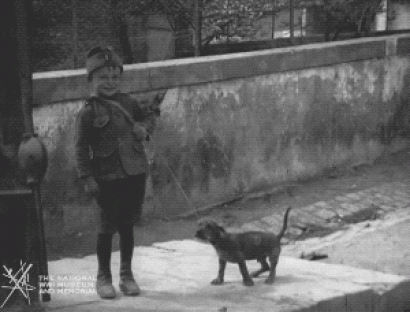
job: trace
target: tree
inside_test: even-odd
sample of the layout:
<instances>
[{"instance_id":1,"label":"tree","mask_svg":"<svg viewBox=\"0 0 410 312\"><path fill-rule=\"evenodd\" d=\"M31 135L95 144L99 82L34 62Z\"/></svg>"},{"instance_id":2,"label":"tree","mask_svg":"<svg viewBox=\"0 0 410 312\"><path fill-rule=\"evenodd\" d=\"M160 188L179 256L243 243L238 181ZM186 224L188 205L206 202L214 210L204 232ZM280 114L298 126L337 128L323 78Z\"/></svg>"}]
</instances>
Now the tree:
<instances>
[{"instance_id":1,"label":"tree","mask_svg":"<svg viewBox=\"0 0 410 312\"><path fill-rule=\"evenodd\" d=\"M262 17L264 13L273 9L273 0L233 0L229 1L225 0L213 0L206 3L203 10L203 22L204 44L208 44L214 39L224 38L228 41L230 37L239 40L252 37L255 32L254 25L257 20Z\"/></svg>"},{"instance_id":2,"label":"tree","mask_svg":"<svg viewBox=\"0 0 410 312\"><path fill-rule=\"evenodd\" d=\"M368 33L372 22L379 8L381 0L172 0L33 0L35 24L33 39L34 50L33 57L36 71L46 68L61 69L84 63L86 51L96 44L105 44L113 46L123 57L125 63L132 63L136 61L146 61L142 58L137 60L131 44L130 33L131 21L137 17L141 21L141 28L151 14L160 13L168 18L169 24L176 34L176 43L181 45L192 44L192 40L188 39L193 31L201 44L201 48L214 42L250 40L258 30L254 25L262 16L273 14L282 9L289 10L291 5L298 7L315 6L325 34L325 40L336 40L342 31L353 31L358 36ZM293 22L292 15L289 21L289 29L292 29ZM200 10L195 10L196 2ZM397 1L410 2L410 0L398 0Z\"/></svg>"},{"instance_id":3,"label":"tree","mask_svg":"<svg viewBox=\"0 0 410 312\"><path fill-rule=\"evenodd\" d=\"M381 0L322 0L322 3L319 15L324 26L324 33L326 41L336 40L342 31L347 30L351 30L355 32L357 37L363 35L363 33L367 35L371 29L371 25L381 5Z\"/></svg>"},{"instance_id":4,"label":"tree","mask_svg":"<svg viewBox=\"0 0 410 312\"><path fill-rule=\"evenodd\" d=\"M210 0L204 7L203 12L203 22L204 44L209 44L212 40L216 39L220 41L224 40L247 40L253 37L257 31L255 25L258 20L267 14L271 14L275 15L278 10L288 10L292 12L295 7L304 7L309 5L321 3L321 0ZM293 14L290 13L289 27L291 31L291 35L294 35L292 30L294 23Z\"/></svg>"},{"instance_id":5,"label":"tree","mask_svg":"<svg viewBox=\"0 0 410 312\"><path fill-rule=\"evenodd\" d=\"M66 28L71 29L70 21L65 17L70 15L70 0L33 0L33 23L36 27L32 28L32 34L33 38L32 42L33 48L32 60L33 64L33 70L35 71L54 66L60 63L62 58L66 57L67 53L65 42L70 42L68 38L69 34L61 34L60 29Z\"/></svg>"}]
</instances>

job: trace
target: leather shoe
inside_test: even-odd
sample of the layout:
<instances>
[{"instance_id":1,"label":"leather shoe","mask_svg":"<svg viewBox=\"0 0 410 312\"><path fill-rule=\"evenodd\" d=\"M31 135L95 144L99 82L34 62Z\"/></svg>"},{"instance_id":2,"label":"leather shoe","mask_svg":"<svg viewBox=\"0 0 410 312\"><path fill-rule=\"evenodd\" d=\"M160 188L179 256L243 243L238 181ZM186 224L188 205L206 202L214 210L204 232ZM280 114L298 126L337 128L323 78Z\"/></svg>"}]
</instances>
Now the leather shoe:
<instances>
[{"instance_id":1,"label":"leather shoe","mask_svg":"<svg viewBox=\"0 0 410 312\"><path fill-rule=\"evenodd\" d=\"M110 299L115 298L116 293L114 287L113 287L111 278L110 278L106 276L99 276L97 277L96 286L97 294L103 299Z\"/></svg>"},{"instance_id":2,"label":"leather shoe","mask_svg":"<svg viewBox=\"0 0 410 312\"><path fill-rule=\"evenodd\" d=\"M120 281L119 286L124 295L129 296L136 296L140 294L140 289L138 285L132 276L124 276L126 277L121 277Z\"/></svg>"}]
</instances>

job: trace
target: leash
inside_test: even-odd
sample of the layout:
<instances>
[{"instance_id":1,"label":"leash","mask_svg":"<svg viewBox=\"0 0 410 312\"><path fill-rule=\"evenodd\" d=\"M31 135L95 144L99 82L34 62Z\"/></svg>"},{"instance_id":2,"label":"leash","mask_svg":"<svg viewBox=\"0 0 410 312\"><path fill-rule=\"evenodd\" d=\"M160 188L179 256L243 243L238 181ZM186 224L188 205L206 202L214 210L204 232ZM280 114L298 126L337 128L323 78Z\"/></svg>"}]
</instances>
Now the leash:
<instances>
[{"instance_id":1,"label":"leash","mask_svg":"<svg viewBox=\"0 0 410 312\"><path fill-rule=\"evenodd\" d=\"M184 190L181 184L178 180L176 176L170 167L166 158L165 161L166 159L165 165L173 178L175 182L175 183L178 187L183 195L184 198L188 205L195 213L195 215L198 221L200 219L198 211L193 204Z\"/></svg>"}]
</instances>

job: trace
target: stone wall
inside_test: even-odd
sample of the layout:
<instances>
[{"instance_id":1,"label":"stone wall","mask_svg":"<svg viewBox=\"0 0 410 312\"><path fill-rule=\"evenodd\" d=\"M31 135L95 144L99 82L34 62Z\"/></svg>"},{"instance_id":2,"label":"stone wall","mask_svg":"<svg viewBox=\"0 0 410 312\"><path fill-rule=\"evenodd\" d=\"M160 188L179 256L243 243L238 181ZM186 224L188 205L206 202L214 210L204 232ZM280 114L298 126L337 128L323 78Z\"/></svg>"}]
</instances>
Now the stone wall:
<instances>
[{"instance_id":1,"label":"stone wall","mask_svg":"<svg viewBox=\"0 0 410 312\"><path fill-rule=\"evenodd\" d=\"M124 68L124 90L138 97L152 98L150 91L167 90L154 139L155 158L152 166L146 212L164 216L174 215L232 198L239 194L283 182L294 181L316 175L331 167L372 161L385 152L391 152L408 146L410 86L410 35L397 35L386 37L361 39L270 50L130 65ZM50 155L50 164L43 186L43 197L49 236L56 228L69 234L88 226L95 214L94 203L83 194L81 182L76 178L73 141L75 117L88 93L84 70L62 72L37 73L34 80L35 124L39 135L45 139Z\"/></svg>"}]
</instances>

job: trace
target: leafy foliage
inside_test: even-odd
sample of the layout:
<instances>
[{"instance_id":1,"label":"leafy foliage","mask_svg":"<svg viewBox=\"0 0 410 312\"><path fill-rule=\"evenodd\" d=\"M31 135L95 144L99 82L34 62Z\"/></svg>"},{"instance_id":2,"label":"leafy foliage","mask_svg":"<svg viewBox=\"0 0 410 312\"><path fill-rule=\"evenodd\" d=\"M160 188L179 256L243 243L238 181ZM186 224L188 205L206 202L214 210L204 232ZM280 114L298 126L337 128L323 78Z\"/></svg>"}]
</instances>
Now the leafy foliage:
<instances>
[{"instance_id":1,"label":"leafy foliage","mask_svg":"<svg viewBox=\"0 0 410 312\"><path fill-rule=\"evenodd\" d=\"M32 22L34 26L31 30L33 50L32 57L35 71L39 69L57 65L61 60L61 55L65 55L65 42L69 42L62 32L58 31L61 29L61 22L67 14L70 15L70 0L33 0L33 7ZM66 26L71 28L70 21L67 21Z\"/></svg>"},{"instance_id":2,"label":"leafy foliage","mask_svg":"<svg viewBox=\"0 0 410 312\"><path fill-rule=\"evenodd\" d=\"M133 56L127 30L130 16L146 17L150 14L160 13L167 16L171 27L176 31L196 28L195 17L195 0L38 0L33 0L34 18L33 41L35 70L52 67L57 69L69 67L72 63L73 53L73 33L77 34L79 52L87 51L92 45L102 41L110 44L123 55L126 63L133 63ZM355 31L359 34L368 32L372 21L380 5L381 0L198 0L200 4L200 26L203 46L215 40L219 42L225 40L247 40L253 37L256 31L255 24L262 17L268 14L273 14L281 9L287 9L291 3L296 7L315 6L318 13L316 17L320 19L326 40L335 40L341 32L346 30ZM73 29L73 4L78 16L78 27ZM83 63L85 55L79 55L79 64ZM410 0L396 0L409 4Z\"/></svg>"},{"instance_id":3,"label":"leafy foliage","mask_svg":"<svg viewBox=\"0 0 410 312\"><path fill-rule=\"evenodd\" d=\"M377 12L380 8L381 4L381 0L322 0L322 8L320 16L323 24L325 27L324 31L326 40L336 40L341 31L348 30L356 31L358 37L363 32L368 33L370 30L371 24ZM333 32L333 38L330 37Z\"/></svg>"},{"instance_id":4,"label":"leafy foliage","mask_svg":"<svg viewBox=\"0 0 410 312\"><path fill-rule=\"evenodd\" d=\"M203 13L203 30L206 37L213 36L218 37L223 36L228 37L251 38L254 32L253 26L258 19L263 16L266 11L272 11L273 7L272 0L262 0L246 1L234 0L230 1L226 0L214 0L216 1L211 1L204 6Z\"/></svg>"}]
</instances>

